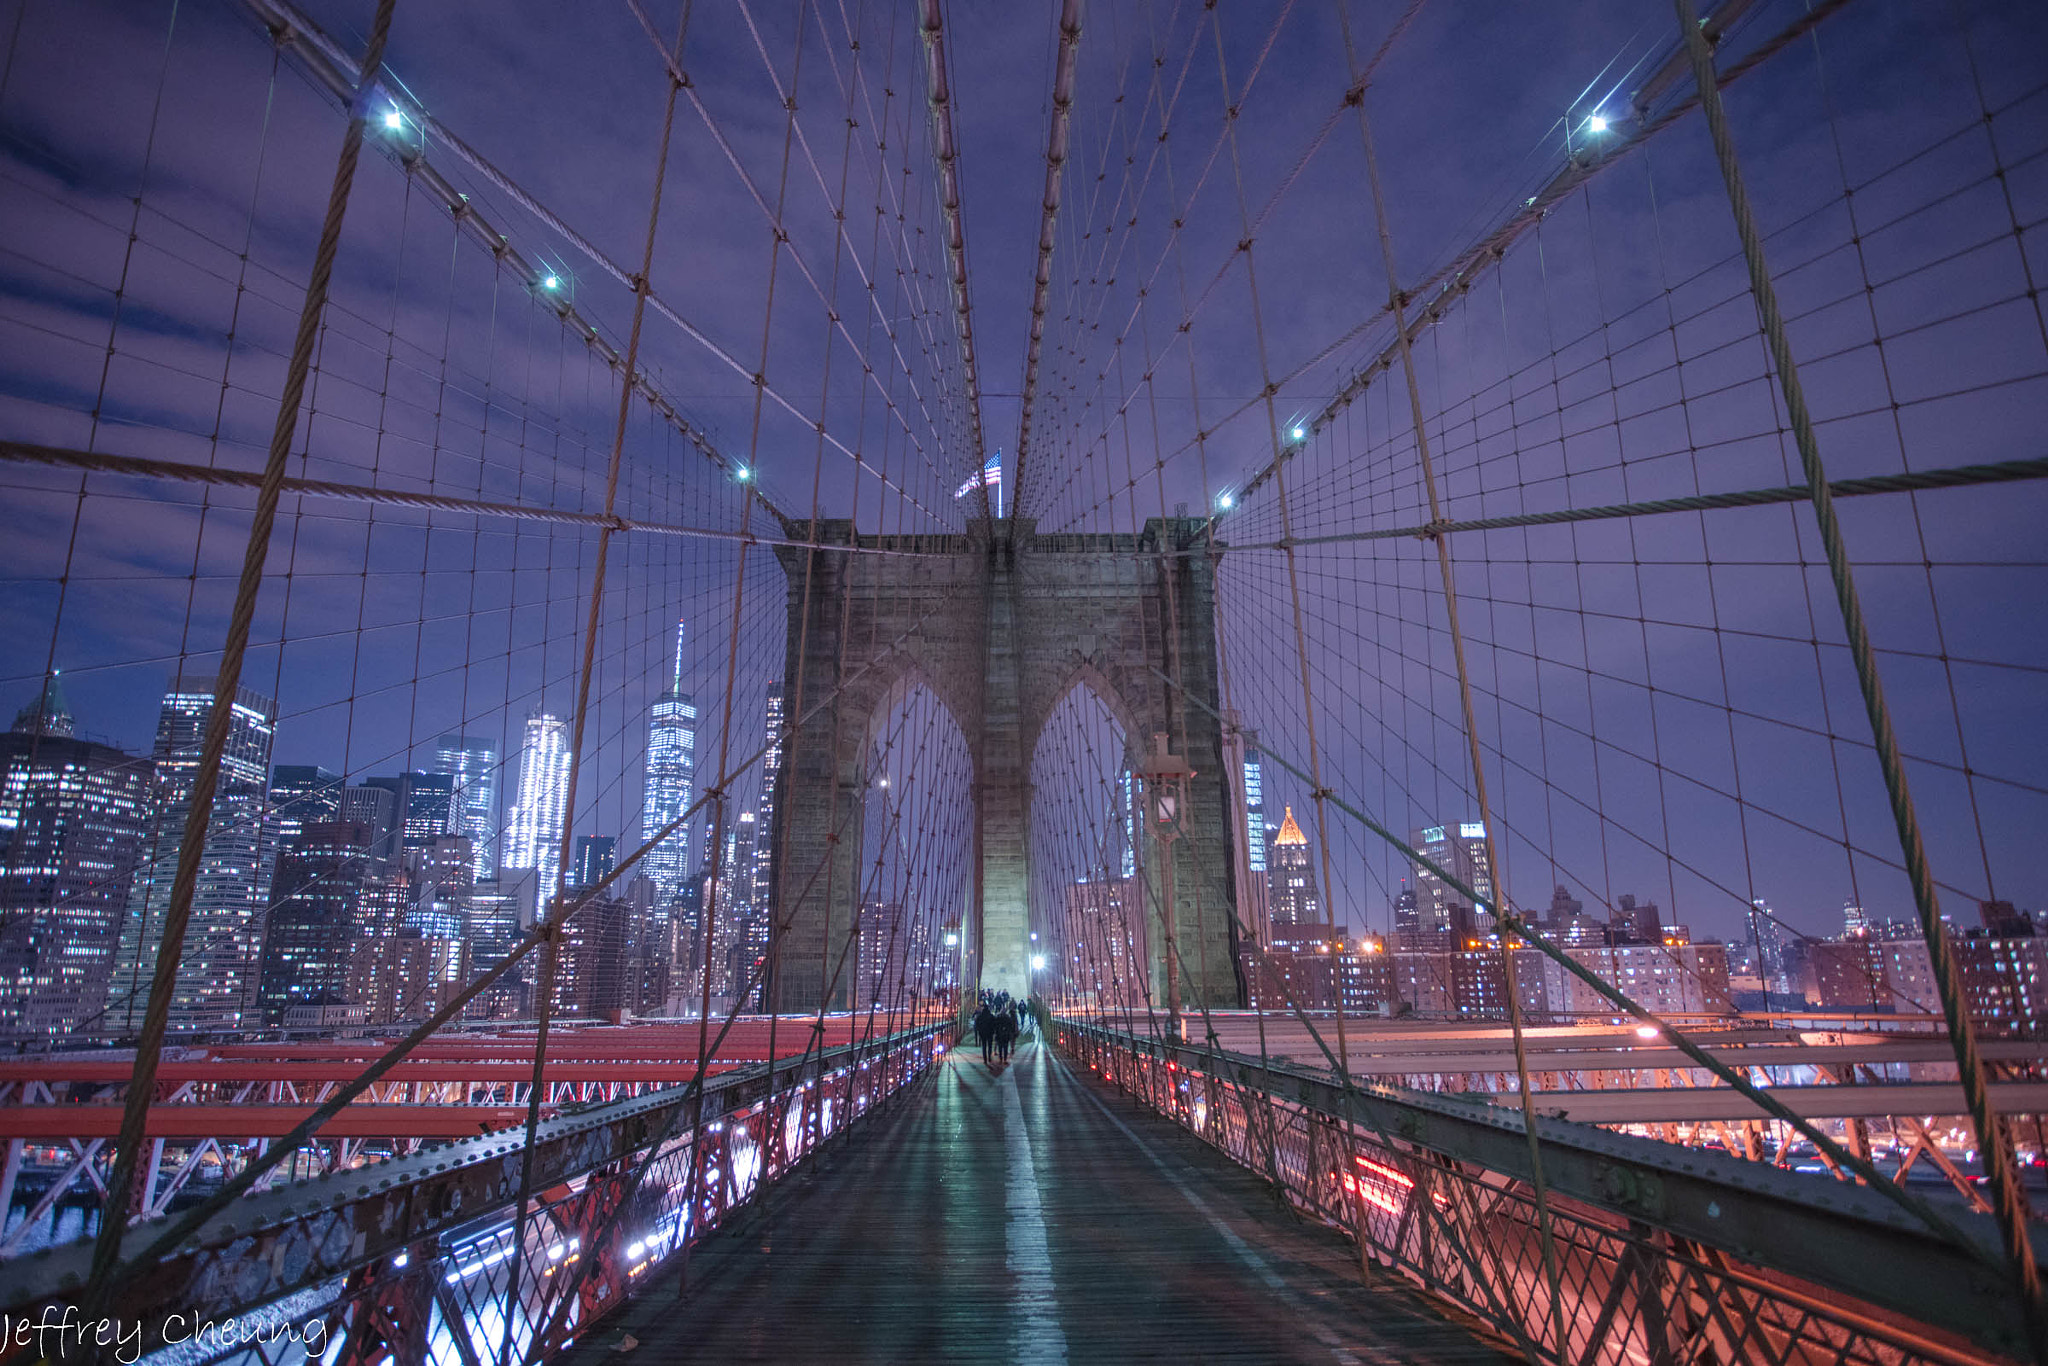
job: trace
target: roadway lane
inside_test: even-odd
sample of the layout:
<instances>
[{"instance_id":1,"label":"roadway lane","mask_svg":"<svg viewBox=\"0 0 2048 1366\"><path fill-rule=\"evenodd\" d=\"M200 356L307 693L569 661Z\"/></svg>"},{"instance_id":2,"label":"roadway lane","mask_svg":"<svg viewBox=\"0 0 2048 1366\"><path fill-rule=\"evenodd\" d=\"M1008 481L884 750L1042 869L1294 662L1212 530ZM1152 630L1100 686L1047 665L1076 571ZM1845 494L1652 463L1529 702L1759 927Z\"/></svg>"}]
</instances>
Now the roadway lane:
<instances>
[{"instance_id":1,"label":"roadway lane","mask_svg":"<svg viewBox=\"0 0 2048 1366\"><path fill-rule=\"evenodd\" d=\"M974 1049L951 1053L922 1085L816 1173L770 1192L765 1204L694 1252L688 1292L677 1301L672 1280L654 1288L578 1352L589 1366L608 1360L629 1334L635 1363L699 1362L1117 1362L1147 1359L1256 1362L1493 1363L1507 1359L1392 1281L1363 1285L1349 1242L1331 1230L1299 1221L1277 1207L1262 1182L1178 1129L1077 1077L1048 1049L1023 1046L1009 1068L985 1069Z\"/></svg>"}]
</instances>

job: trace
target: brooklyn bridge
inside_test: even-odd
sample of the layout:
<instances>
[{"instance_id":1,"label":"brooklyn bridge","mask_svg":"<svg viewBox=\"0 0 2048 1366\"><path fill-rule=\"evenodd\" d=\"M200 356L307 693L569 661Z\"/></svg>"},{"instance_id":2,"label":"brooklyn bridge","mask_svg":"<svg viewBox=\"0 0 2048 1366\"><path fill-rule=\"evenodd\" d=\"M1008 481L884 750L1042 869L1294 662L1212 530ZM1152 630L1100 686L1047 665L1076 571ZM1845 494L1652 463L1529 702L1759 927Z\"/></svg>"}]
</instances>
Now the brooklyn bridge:
<instances>
[{"instance_id":1,"label":"brooklyn bridge","mask_svg":"<svg viewBox=\"0 0 2048 1366\"><path fill-rule=\"evenodd\" d=\"M0 6L0 704L0 1361L512 1366L632 1355L677 1360L2048 1364L2048 841L2048 451L2048 12L1990 0L1574 0L1569 4L594 0L9 0Z\"/></svg>"}]
</instances>

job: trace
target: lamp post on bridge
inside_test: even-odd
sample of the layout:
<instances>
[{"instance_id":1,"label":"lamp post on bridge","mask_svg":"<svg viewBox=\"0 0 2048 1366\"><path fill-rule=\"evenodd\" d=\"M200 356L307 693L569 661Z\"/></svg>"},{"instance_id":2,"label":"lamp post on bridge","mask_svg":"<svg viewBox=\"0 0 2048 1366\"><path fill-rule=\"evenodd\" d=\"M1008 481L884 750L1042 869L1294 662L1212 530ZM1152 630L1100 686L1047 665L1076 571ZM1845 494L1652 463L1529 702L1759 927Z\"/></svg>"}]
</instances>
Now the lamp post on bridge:
<instances>
[{"instance_id":1,"label":"lamp post on bridge","mask_svg":"<svg viewBox=\"0 0 2048 1366\"><path fill-rule=\"evenodd\" d=\"M1173 847L1187 802L1190 781L1196 773L1181 757L1168 753L1168 736L1164 732L1153 734L1153 746L1138 774L1146 784L1149 823L1163 850L1160 861L1162 885L1161 916L1166 972L1167 1030L1175 1041L1184 1041L1185 1031L1181 1010Z\"/></svg>"}]
</instances>

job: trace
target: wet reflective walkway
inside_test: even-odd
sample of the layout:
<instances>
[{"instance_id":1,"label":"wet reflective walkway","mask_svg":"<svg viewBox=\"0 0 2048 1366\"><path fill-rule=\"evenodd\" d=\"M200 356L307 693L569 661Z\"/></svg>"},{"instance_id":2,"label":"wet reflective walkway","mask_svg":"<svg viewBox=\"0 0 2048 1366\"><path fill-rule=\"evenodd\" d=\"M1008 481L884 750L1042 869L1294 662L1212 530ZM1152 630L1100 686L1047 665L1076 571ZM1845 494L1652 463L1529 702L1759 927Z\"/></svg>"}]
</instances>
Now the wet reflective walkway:
<instances>
[{"instance_id":1,"label":"wet reflective walkway","mask_svg":"<svg viewBox=\"0 0 2048 1366\"><path fill-rule=\"evenodd\" d=\"M686 1295L676 1300L673 1281L653 1287L577 1354L581 1363L618 1362L625 1346L633 1363L834 1362L1114 1362L1150 1359L1253 1362L1493 1363L1507 1359L1391 1280L1363 1285L1349 1241L1281 1211L1261 1181L1172 1126L1074 1073L1048 1048L1025 1044L1008 1067L986 1068L973 1047L951 1053L928 1081L807 1179L793 1179L694 1253Z\"/></svg>"}]
</instances>

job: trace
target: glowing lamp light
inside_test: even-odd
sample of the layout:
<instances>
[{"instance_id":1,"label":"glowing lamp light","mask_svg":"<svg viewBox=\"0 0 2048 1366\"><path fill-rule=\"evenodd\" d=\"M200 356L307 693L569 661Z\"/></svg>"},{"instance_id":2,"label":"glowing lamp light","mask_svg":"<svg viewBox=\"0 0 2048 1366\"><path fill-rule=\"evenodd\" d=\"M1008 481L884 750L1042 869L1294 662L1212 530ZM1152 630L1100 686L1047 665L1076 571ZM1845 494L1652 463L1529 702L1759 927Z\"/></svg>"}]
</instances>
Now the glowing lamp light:
<instances>
[{"instance_id":1,"label":"glowing lamp light","mask_svg":"<svg viewBox=\"0 0 2048 1366\"><path fill-rule=\"evenodd\" d=\"M1234 506L1234 499L1227 493L1220 496L1218 501L1220 508L1227 511Z\"/></svg>"},{"instance_id":2,"label":"glowing lamp light","mask_svg":"<svg viewBox=\"0 0 2048 1366\"><path fill-rule=\"evenodd\" d=\"M958 945L960 936L956 933L950 932L945 935L944 943L948 947L954 947Z\"/></svg>"},{"instance_id":3,"label":"glowing lamp light","mask_svg":"<svg viewBox=\"0 0 2048 1366\"><path fill-rule=\"evenodd\" d=\"M1656 1027L1645 1024L1637 1026L1635 1033L1638 1038L1647 1040L1659 1037L1660 1032Z\"/></svg>"},{"instance_id":4,"label":"glowing lamp light","mask_svg":"<svg viewBox=\"0 0 2048 1366\"><path fill-rule=\"evenodd\" d=\"M1608 131L1609 122L1604 116L1594 115L1588 119L1588 128L1590 132L1597 134Z\"/></svg>"},{"instance_id":5,"label":"glowing lamp light","mask_svg":"<svg viewBox=\"0 0 2048 1366\"><path fill-rule=\"evenodd\" d=\"M386 111L382 117L382 125L386 130L395 132L403 129L405 120L402 114L395 108Z\"/></svg>"},{"instance_id":6,"label":"glowing lamp light","mask_svg":"<svg viewBox=\"0 0 2048 1366\"><path fill-rule=\"evenodd\" d=\"M558 276L551 273L544 277L542 284L543 288L551 291L556 290L560 287L560 280Z\"/></svg>"},{"instance_id":7,"label":"glowing lamp light","mask_svg":"<svg viewBox=\"0 0 2048 1366\"><path fill-rule=\"evenodd\" d=\"M1308 434L1307 429L1303 426L1298 425L1293 428L1291 433L1292 439L1298 442L1305 440Z\"/></svg>"},{"instance_id":8,"label":"glowing lamp light","mask_svg":"<svg viewBox=\"0 0 2048 1366\"><path fill-rule=\"evenodd\" d=\"M1045 955L1033 955L1030 960L1032 969L1035 971L1044 970L1047 961Z\"/></svg>"}]
</instances>

